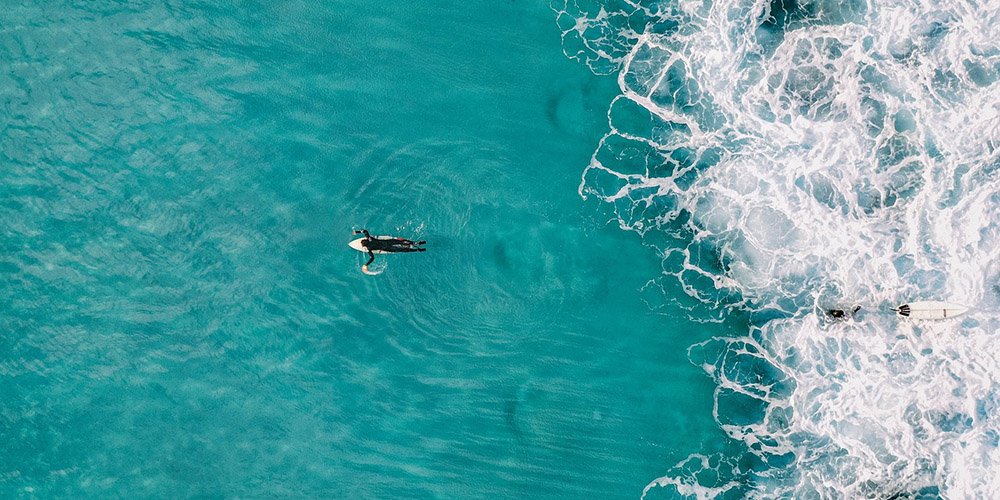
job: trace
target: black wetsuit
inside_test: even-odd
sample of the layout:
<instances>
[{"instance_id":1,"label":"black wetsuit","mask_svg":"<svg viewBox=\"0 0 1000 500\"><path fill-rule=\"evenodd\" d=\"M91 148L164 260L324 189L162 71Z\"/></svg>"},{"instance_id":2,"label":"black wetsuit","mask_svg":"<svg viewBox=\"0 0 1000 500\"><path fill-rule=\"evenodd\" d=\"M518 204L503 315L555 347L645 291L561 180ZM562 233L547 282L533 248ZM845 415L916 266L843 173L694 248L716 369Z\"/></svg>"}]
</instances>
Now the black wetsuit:
<instances>
[{"instance_id":1,"label":"black wetsuit","mask_svg":"<svg viewBox=\"0 0 1000 500\"><path fill-rule=\"evenodd\" d=\"M844 310L840 309L830 309L826 311L829 316L835 319L843 319L848 317L848 313ZM861 309L861 306L855 306L850 313L851 317Z\"/></svg>"},{"instance_id":2,"label":"black wetsuit","mask_svg":"<svg viewBox=\"0 0 1000 500\"><path fill-rule=\"evenodd\" d=\"M355 231L355 234L362 233L365 235L365 239L361 242L362 246L368 250L369 259L365 266L369 265L374 261L375 257L374 251L380 251L389 253L421 252L427 250L418 246L425 244L425 241L416 242L411 240L400 238L373 238L365 228L359 231Z\"/></svg>"}]
</instances>

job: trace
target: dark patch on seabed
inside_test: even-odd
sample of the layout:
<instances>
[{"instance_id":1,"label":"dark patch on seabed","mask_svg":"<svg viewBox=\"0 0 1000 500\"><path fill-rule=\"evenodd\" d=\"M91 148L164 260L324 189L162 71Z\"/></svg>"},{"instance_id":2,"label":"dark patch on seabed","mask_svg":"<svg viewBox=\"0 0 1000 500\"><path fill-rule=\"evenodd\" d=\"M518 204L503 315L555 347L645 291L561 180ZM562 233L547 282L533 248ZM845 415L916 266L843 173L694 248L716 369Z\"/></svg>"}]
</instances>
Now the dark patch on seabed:
<instances>
[{"instance_id":1,"label":"dark patch on seabed","mask_svg":"<svg viewBox=\"0 0 1000 500\"><path fill-rule=\"evenodd\" d=\"M510 265L509 260L507 255L506 246L503 241L499 241L494 244L493 253L494 260L498 267L505 270L510 270Z\"/></svg>"},{"instance_id":2,"label":"dark patch on seabed","mask_svg":"<svg viewBox=\"0 0 1000 500\"><path fill-rule=\"evenodd\" d=\"M504 417L506 425L510 431L519 441L523 441L523 433L518 425L517 418L517 414L519 402L516 396L508 398L507 399L504 404Z\"/></svg>"}]
</instances>

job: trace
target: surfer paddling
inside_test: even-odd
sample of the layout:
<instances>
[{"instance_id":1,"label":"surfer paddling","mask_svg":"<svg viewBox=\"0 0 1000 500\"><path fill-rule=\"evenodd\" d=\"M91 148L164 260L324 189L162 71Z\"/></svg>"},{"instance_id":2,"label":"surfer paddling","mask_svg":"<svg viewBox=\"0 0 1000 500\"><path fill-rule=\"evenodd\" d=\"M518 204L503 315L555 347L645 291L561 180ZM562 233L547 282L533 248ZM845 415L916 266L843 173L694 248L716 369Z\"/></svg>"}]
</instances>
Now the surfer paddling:
<instances>
[{"instance_id":1,"label":"surfer paddling","mask_svg":"<svg viewBox=\"0 0 1000 500\"><path fill-rule=\"evenodd\" d=\"M355 230L354 235L363 234L364 238L360 240L360 250L368 252L369 259L362 267L362 271L367 274L377 274L369 272L368 266L375 260L375 253L395 253L422 252L427 250L419 245L425 245L426 241L414 241L402 238L383 236L373 236L365 229Z\"/></svg>"}]
</instances>

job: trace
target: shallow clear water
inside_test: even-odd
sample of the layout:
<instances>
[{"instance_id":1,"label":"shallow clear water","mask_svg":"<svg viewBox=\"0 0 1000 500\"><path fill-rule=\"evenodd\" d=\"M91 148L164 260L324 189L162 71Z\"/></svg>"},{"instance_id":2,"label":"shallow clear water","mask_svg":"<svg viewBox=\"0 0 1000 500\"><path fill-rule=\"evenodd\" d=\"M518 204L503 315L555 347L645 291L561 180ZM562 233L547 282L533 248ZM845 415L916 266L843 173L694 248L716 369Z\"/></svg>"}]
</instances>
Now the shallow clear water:
<instances>
[{"instance_id":1,"label":"shallow clear water","mask_svg":"<svg viewBox=\"0 0 1000 500\"><path fill-rule=\"evenodd\" d=\"M0 432L0 497L190 497L497 498L772 497L805 498L988 497L1000 489L1000 363L995 334L1000 328L1000 110L1000 3L988 2L593 2L578 0L398 4L247 2L231 7L188 1L53 3L6 6L0 16L0 102L5 120L0 128ZM376 278L360 274L362 255L345 247L359 227L428 241L428 253L379 258ZM946 300L970 306L963 317L933 323L898 319L891 308L914 300ZM864 307L848 321L832 321L825 308Z\"/></svg>"},{"instance_id":2,"label":"shallow clear water","mask_svg":"<svg viewBox=\"0 0 1000 500\"><path fill-rule=\"evenodd\" d=\"M661 274L660 256L613 223L607 209L577 195L581 173L607 126L605 111L619 89L613 77L598 76L564 56L555 15L544 2L243 2L232 8L199 1L97 2L7 6L0 15L0 104L6 122L0 131L0 271L0 427L5 442L0 458L0 496L75 497L297 496L355 498L635 498L647 483L693 451L722 452L727 439L712 418L714 383L688 359L687 347L728 328L687 319L707 312L673 283L646 283ZM361 255L346 248L353 228L428 240L428 253L380 258L377 278L360 274Z\"/></svg>"}]
</instances>

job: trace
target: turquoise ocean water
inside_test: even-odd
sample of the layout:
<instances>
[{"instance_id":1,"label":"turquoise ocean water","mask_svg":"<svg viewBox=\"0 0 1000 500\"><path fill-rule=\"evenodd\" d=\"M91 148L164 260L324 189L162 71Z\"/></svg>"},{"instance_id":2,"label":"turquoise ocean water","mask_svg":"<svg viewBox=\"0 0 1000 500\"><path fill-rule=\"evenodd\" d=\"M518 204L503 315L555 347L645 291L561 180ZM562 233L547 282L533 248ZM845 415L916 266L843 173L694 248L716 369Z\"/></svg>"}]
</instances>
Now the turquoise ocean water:
<instances>
[{"instance_id":1,"label":"turquoise ocean water","mask_svg":"<svg viewBox=\"0 0 1000 500\"><path fill-rule=\"evenodd\" d=\"M714 382L688 360L687 346L726 331L722 325L689 321L695 302L675 284L645 286L662 272L661 256L614 223L607 207L577 195L581 174L608 126L606 112L619 88L613 76L599 76L564 55L555 14L544 1L392 2L168 2L30 2L6 6L0 14L0 106L5 124L0 128L0 329L0 497L635 498L650 481L693 452L719 451L727 438L712 419ZM353 228L428 240L428 253L379 259L377 278L360 274L361 255L346 248Z\"/></svg>"}]
</instances>

